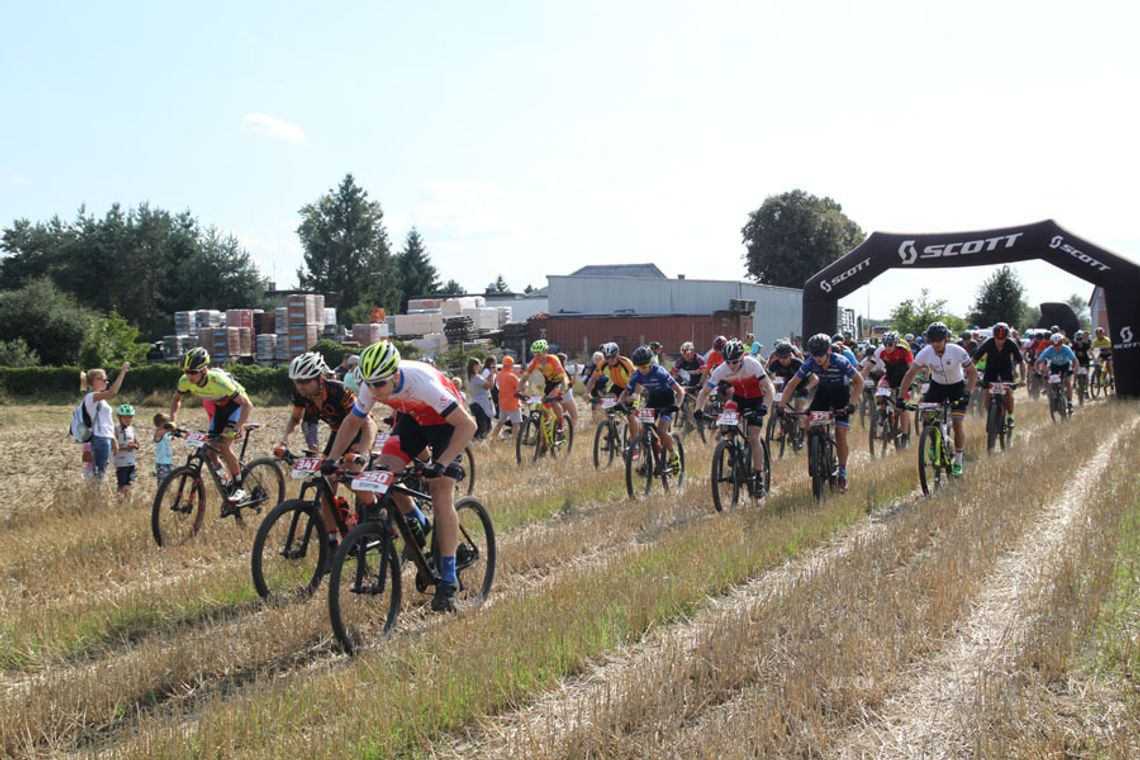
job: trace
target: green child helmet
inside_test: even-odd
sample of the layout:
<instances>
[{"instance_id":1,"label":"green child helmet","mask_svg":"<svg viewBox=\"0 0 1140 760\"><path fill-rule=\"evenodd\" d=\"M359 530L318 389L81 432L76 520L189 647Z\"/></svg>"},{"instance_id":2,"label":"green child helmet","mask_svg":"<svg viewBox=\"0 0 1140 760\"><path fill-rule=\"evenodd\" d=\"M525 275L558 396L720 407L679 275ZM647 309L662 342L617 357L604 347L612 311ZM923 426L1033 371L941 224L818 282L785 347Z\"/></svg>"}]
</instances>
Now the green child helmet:
<instances>
[{"instance_id":1,"label":"green child helmet","mask_svg":"<svg viewBox=\"0 0 1140 760\"><path fill-rule=\"evenodd\" d=\"M133 406L129 403L125 403L117 406L117 416L128 416L132 417L135 416L135 410Z\"/></svg>"}]
</instances>

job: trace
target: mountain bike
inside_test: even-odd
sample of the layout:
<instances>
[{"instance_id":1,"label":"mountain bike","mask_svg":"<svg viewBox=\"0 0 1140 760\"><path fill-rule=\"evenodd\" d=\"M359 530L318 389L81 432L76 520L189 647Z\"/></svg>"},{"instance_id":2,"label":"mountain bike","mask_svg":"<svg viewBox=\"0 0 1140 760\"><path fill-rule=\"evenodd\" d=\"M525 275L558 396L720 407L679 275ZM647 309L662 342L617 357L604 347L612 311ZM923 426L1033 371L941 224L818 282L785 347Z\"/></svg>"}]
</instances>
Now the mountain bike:
<instances>
[{"instance_id":1,"label":"mountain bike","mask_svg":"<svg viewBox=\"0 0 1140 760\"><path fill-rule=\"evenodd\" d=\"M455 493L457 497L472 494L476 480L476 465L474 455L470 446L466 446L460 456L464 474L456 480ZM382 452L384 445L393 434L391 431L378 431L370 453L369 468L372 468ZM420 454L420 458L426 458L429 453L426 449Z\"/></svg>"},{"instance_id":2,"label":"mountain bike","mask_svg":"<svg viewBox=\"0 0 1140 760\"><path fill-rule=\"evenodd\" d=\"M901 447L901 431L899 414L893 400L897 393L890 385L886 378L882 378L878 383L874 390L875 405L872 409L869 436L870 452L873 459L878 447L880 457L886 457L889 445L897 449Z\"/></svg>"},{"instance_id":3,"label":"mountain bike","mask_svg":"<svg viewBox=\"0 0 1140 760\"><path fill-rule=\"evenodd\" d=\"M859 401L858 406L860 427L866 427L867 417L872 413L875 402L873 395L873 388L870 383L866 383Z\"/></svg>"},{"instance_id":4,"label":"mountain bike","mask_svg":"<svg viewBox=\"0 0 1140 760\"><path fill-rule=\"evenodd\" d=\"M699 388L685 387L685 396L680 409L676 416L674 430L679 433L686 433L691 430L695 430L703 443L707 443L707 426L695 419L696 403L696 396L699 392Z\"/></svg>"},{"instance_id":5,"label":"mountain bike","mask_svg":"<svg viewBox=\"0 0 1140 760\"><path fill-rule=\"evenodd\" d=\"M593 452L593 461L596 469L607 469L612 465L615 458L623 456L626 444L628 427L624 416L616 413L615 408L617 400L611 397L597 399L605 413L605 418L598 423L594 437Z\"/></svg>"},{"instance_id":6,"label":"mountain bike","mask_svg":"<svg viewBox=\"0 0 1140 760\"><path fill-rule=\"evenodd\" d=\"M922 428L917 452L920 483L924 494L928 496L934 491L940 489L952 477L953 457L950 446L953 439L950 414L952 403L948 398L940 402L921 402L914 405L906 404L905 408L916 410L922 418Z\"/></svg>"},{"instance_id":7,"label":"mountain bike","mask_svg":"<svg viewBox=\"0 0 1140 760\"><path fill-rule=\"evenodd\" d=\"M837 448L834 432L834 411L814 411L808 410L801 412L784 412L796 416L806 416L808 420L807 442L808 454L808 465L812 494L816 501L822 501L828 492L835 492L838 488L838 471Z\"/></svg>"},{"instance_id":8,"label":"mountain bike","mask_svg":"<svg viewBox=\"0 0 1140 760\"><path fill-rule=\"evenodd\" d=\"M1094 360L1094 365L1090 381L1090 390L1091 396L1095 399L1099 397L1102 392L1107 399L1109 389L1114 383L1112 374L1109 372L1106 359L1102 356L1098 355Z\"/></svg>"},{"instance_id":9,"label":"mountain bike","mask_svg":"<svg viewBox=\"0 0 1140 760\"><path fill-rule=\"evenodd\" d=\"M782 458L787 445L790 441L794 451L798 452L803 447L804 441L803 431L793 418L785 415L771 414L766 425L765 440L769 453L775 451L777 458ZM773 404L778 406L782 400L785 378L774 377L773 380L776 390Z\"/></svg>"},{"instance_id":10,"label":"mountain bike","mask_svg":"<svg viewBox=\"0 0 1140 760\"><path fill-rule=\"evenodd\" d=\"M331 625L337 639L346 652L352 654L374 641L388 637L395 624L402 605L403 574L414 574L414 587L423 595L440 583L437 530L430 530L430 546L425 550L420 544L409 520L402 518L392 498L396 494L410 495L424 510L431 511L431 495L416 488L423 484L414 468L397 473L382 469L367 471L353 478L350 488L375 494L378 500L342 541L332 561L329 576L328 606ZM459 588L454 601L456 609L463 610L479 606L491 591L496 561L496 541L491 518L481 503L473 497L462 497L454 503L459 525L456 567Z\"/></svg>"},{"instance_id":11,"label":"mountain bike","mask_svg":"<svg viewBox=\"0 0 1140 760\"><path fill-rule=\"evenodd\" d=\"M1076 394L1078 398L1079 405L1082 406L1089 397L1089 382L1090 366L1080 366L1076 372L1075 382L1076 384Z\"/></svg>"},{"instance_id":12,"label":"mountain bike","mask_svg":"<svg viewBox=\"0 0 1140 760\"><path fill-rule=\"evenodd\" d=\"M235 502L228 499L231 485L224 482L212 460L220 461L220 449L205 431L171 430L172 437L183 438L191 450L185 464L172 470L158 487L152 506L151 524L153 537L160 547L182 544L197 534L204 520L206 495L203 472L208 473L222 498L221 518L232 516L238 525L244 525L243 511L248 509L258 513L281 502L284 497L285 485L284 475L273 457L262 457L242 465L235 488L245 493ZM245 424L242 433L242 445L238 457L239 463L243 462L252 432L261 426L257 424ZM225 474L225 467L220 465L218 469Z\"/></svg>"},{"instance_id":13,"label":"mountain bike","mask_svg":"<svg viewBox=\"0 0 1140 760\"><path fill-rule=\"evenodd\" d=\"M770 449L766 440L760 439L762 466L758 471L754 469L752 448L747 433L747 424L762 425L764 412L752 409L742 416L731 399L716 419L717 441L712 457L710 478L714 507L721 512L726 505L736 507L743 492L752 500L762 499L770 491L771 473Z\"/></svg>"},{"instance_id":14,"label":"mountain bike","mask_svg":"<svg viewBox=\"0 0 1140 760\"><path fill-rule=\"evenodd\" d=\"M521 465L524 458L524 451L530 451L532 463L547 454L556 459L562 449L567 456L572 449L574 432L569 413L563 412L560 429L550 397L534 396L527 397L520 394L520 398L525 398L530 408L528 412L523 418L521 428L516 438L516 462Z\"/></svg>"},{"instance_id":15,"label":"mountain bike","mask_svg":"<svg viewBox=\"0 0 1140 760\"><path fill-rule=\"evenodd\" d=\"M1048 386L1048 400L1051 419L1055 424L1059 418L1062 421L1067 421L1069 417L1068 404L1066 398L1063 377L1059 372L1050 372L1047 378Z\"/></svg>"},{"instance_id":16,"label":"mountain bike","mask_svg":"<svg viewBox=\"0 0 1140 760\"><path fill-rule=\"evenodd\" d=\"M1012 443L1013 428L1009 426L1005 400L1005 392L1014 390L1019 387L1019 383L992 382L987 385L990 396L987 414L986 431L987 451L992 453L996 445L1000 445L1001 450L1005 450L1008 444Z\"/></svg>"},{"instance_id":17,"label":"mountain bike","mask_svg":"<svg viewBox=\"0 0 1140 760\"><path fill-rule=\"evenodd\" d=\"M641 429L639 436L628 445L624 453L625 475L628 495L633 498L639 490L646 495L650 493L654 479L659 478L666 493L670 488L670 479L678 489L683 485L685 473L685 459L683 443L679 435L672 436L674 447L678 460L676 464L669 462L655 424L658 412L676 412L676 405L657 409L642 406L635 410ZM621 404L617 411L628 413L631 408Z\"/></svg>"}]
</instances>

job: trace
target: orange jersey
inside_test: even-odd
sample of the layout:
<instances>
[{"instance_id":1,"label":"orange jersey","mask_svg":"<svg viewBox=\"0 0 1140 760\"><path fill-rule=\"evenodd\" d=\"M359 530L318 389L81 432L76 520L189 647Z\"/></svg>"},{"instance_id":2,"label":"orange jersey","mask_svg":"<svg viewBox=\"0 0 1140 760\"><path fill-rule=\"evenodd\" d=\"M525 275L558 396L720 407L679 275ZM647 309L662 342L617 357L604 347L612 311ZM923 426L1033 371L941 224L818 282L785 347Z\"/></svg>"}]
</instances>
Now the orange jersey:
<instances>
[{"instance_id":1,"label":"orange jersey","mask_svg":"<svg viewBox=\"0 0 1140 760\"><path fill-rule=\"evenodd\" d=\"M546 354L542 356L535 356L527 366L524 375L528 376L537 369L549 384L562 381L568 379L565 371L561 362L556 355Z\"/></svg>"},{"instance_id":2,"label":"orange jersey","mask_svg":"<svg viewBox=\"0 0 1140 760\"><path fill-rule=\"evenodd\" d=\"M520 379L511 369L504 368L497 373L496 380L499 391L499 405L501 410L507 412L519 411L520 407L520 401L515 395L518 390Z\"/></svg>"},{"instance_id":3,"label":"orange jersey","mask_svg":"<svg viewBox=\"0 0 1140 760\"><path fill-rule=\"evenodd\" d=\"M707 355L702 371L711 371L724 362L723 357L719 351L712 349Z\"/></svg>"},{"instance_id":4,"label":"orange jersey","mask_svg":"<svg viewBox=\"0 0 1140 760\"><path fill-rule=\"evenodd\" d=\"M609 377L610 382L618 388L626 388L631 377L635 369L630 359L624 356L617 356L617 363L612 367L607 364L605 358L596 364L592 374L601 376L605 375Z\"/></svg>"}]
</instances>

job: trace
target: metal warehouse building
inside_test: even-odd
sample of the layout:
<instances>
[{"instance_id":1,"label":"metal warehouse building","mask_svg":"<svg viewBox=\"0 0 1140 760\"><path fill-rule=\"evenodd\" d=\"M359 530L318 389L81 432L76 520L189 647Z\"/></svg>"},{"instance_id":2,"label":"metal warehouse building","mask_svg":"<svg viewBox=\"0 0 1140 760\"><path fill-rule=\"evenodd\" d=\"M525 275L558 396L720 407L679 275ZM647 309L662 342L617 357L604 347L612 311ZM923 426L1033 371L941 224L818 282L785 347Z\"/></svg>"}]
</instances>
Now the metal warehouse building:
<instances>
[{"instance_id":1,"label":"metal warehouse building","mask_svg":"<svg viewBox=\"0 0 1140 760\"><path fill-rule=\"evenodd\" d=\"M544 336L572 354L585 352L608 340L616 340L625 352L644 341L659 339L670 353L676 352L681 341L692 340L700 350L707 350L715 334L742 337L750 331L769 349L777 338L796 334L801 324L802 290L735 281L669 279L654 264L589 266L565 276L548 275L550 317L530 320L532 337Z\"/></svg>"}]
</instances>

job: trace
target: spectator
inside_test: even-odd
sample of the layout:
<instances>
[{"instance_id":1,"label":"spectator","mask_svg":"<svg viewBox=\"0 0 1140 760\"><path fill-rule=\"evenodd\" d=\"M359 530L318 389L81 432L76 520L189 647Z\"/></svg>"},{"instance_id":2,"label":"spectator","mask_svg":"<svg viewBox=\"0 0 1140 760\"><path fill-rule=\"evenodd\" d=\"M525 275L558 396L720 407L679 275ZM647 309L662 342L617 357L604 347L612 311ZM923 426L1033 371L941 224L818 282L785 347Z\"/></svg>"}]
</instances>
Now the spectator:
<instances>
[{"instance_id":1,"label":"spectator","mask_svg":"<svg viewBox=\"0 0 1140 760\"><path fill-rule=\"evenodd\" d=\"M130 366L128 362L124 362L114 382L108 387L106 372L100 368L92 369L87 372L87 379L90 389L85 396L84 403L92 422L93 436L91 442L93 458L93 472L96 480L103 480L115 443L115 432L111 406L106 402L117 394Z\"/></svg>"},{"instance_id":2,"label":"spectator","mask_svg":"<svg viewBox=\"0 0 1140 760\"><path fill-rule=\"evenodd\" d=\"M173 426L168 415L160 412L155 415L153 419L155 429L153 437L155 444L155 475L158 485L162 483L169 474L173 467L173 447L170 432Z\"/></svg>"},{"instance_id":3,"label":"spectator","mask_svg":"<svg viewBox=\"0 0 1140 760\"><path fill-rule=\"evenodd\" d=\"M496 377L496 384L499 390L500 407L497 420L491 434L491 442L497 440L505 420L511 420L513 433L517 435L521 427L522 418L519 400L517 396L520 378L513 371L513 359L510 355L502 357L502 367Z\"/></svg>"},{"instance_id":4,"label":"spectator","mask_svg":"<svg viewBox=\"0 0 1140 760\"><path fill-rule=\"evenodd\" d=\"M135 411L132 405L124 403L120 405L116 411L119 418L119 425L115 428L114 451L114 461L119 495L124 496L128 494L132 485L136 478L137 451L140 447L132 424Z\"/></svg>"},{"instance_id":5,"label":"spectator","mask_svg":"<svg viewBox=\"0 0 1140 760\"><path fill-rule=\"evenodd\" d=\"M477 427L475 438L480 439L485 438L490 429L493 412L490 394L490 387L493 381L490 371L483 368L482 363L476 358L470 358L467 365L467 385L469 396L469 407L476 421Z\"/></svg>"}]
</instances>

